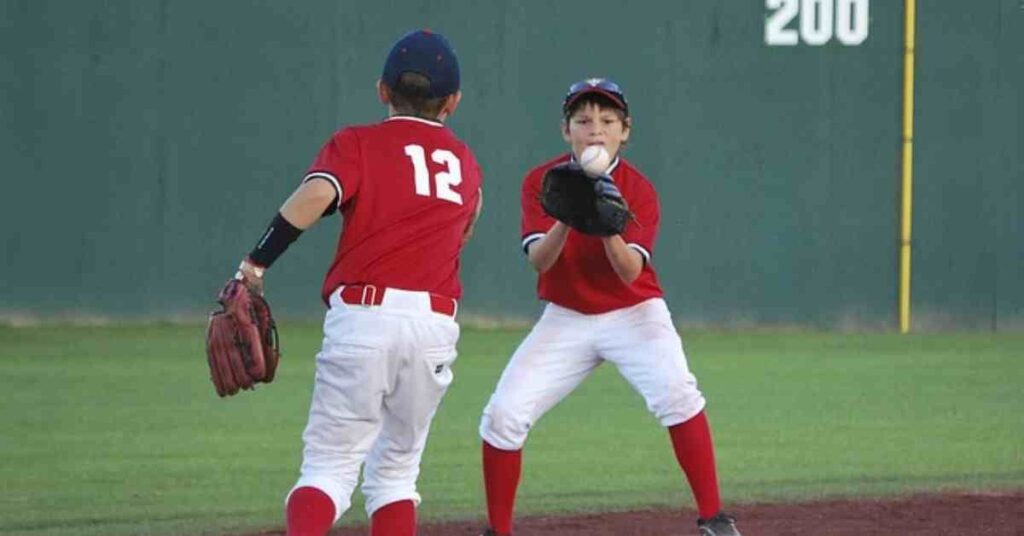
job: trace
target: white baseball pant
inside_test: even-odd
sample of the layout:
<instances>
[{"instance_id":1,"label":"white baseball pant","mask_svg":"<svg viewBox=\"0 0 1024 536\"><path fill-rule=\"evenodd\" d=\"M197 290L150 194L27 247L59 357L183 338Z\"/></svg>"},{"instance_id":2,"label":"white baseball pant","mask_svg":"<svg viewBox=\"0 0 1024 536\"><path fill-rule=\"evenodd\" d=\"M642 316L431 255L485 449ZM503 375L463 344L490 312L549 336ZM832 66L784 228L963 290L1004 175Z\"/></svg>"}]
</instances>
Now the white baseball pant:
<instances>
[{"instance_id":1,"label":"white baseball pant","mask_svg":"<svg viewBox=\"0 0 1024 536\"><path fill-rule=\"evenodd\" d=\"M431 421L442 398L453 378L451 366L455 359L459 328L453 317L432 312L428 293L387 289L380 306L351 305L342 302L337 291L330 296L330 309L325 317L323 346L316 358L316 376L308 422L303 434L304 448L300 479L291 490L308 485L322 490L333 500L337 519L351 506L351 496L356 486L361 465L365 462L362 490L366 498L367 515L390 503L403 500L420 501L416 483Z\"/></svg>"},{"instance_id":2,"label":"white baseball pant","mask_svg":"<svg viewBox=\"0 0 1024 536\"><path fill-rule=\"evenodd\" d=\"M504 450L518 450L522 447L532 426L550 409L570 393L604 361L612 362L624 377L645 399L648 410L666 427L682 423L698 414L705 407L705 400L688 366L681 340L674 326L664 299L655 298L630 307L595 315L587 315L553 304L548 304L541 317L510 359L484 411L480 426L480 436L494 447Z\"/></svg>"}]
</instances>

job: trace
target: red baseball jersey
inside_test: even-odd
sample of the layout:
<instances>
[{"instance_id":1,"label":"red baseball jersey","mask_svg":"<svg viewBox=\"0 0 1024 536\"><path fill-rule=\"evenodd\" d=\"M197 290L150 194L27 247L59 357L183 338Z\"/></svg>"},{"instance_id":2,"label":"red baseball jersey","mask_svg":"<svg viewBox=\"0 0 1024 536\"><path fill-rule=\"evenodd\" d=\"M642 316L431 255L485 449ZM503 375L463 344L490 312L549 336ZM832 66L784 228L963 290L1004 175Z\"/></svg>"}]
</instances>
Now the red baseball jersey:
<instances>
[{"instance_id":1,"label":"red baseball jersey","mask_svg":"<svg viewBox=\"0 0 1024 536\"><path fill-rule=\"evenodd\" d=\"M628 223L622 237L629 247L643 255L644 263L641 273L633 283L628 285L616 274L605 252L601 238L587 235L571 230L559 257L549 270L539 275L537 290L539 298L585 314L598 314L631 306L652 298L664 296L651 262L660 219L660 211L656 191L644 175L623 158L616 158L610 166L612 177L635 216L635 220ZM571 155L564 155L532 169L524 179L521 196L522 218L521 226L523 250L527 250L530 243L543 237L556 221L544 212L539 201L543 176L547 169L569 160Z\"/></svg>"},{"instance_id":2,"label":"red baseball jersey","mask_svg":"<svg viewBox=\"0 0 1024 536\"><path fill-rule=\"evenodd\" d=\"M325 278L322 293L325 303L333 291L343 284L367 284L418 291L427 291L457 299L461 297L459 259L465 231L472 221L479 200L482 177L477 161L469 148L441 123L408 116L395 116L376 124L348 127L336 133L321 149L304 180L327 179L337 188L343 226L334 259Z\"/></svg>"}]
</instances>

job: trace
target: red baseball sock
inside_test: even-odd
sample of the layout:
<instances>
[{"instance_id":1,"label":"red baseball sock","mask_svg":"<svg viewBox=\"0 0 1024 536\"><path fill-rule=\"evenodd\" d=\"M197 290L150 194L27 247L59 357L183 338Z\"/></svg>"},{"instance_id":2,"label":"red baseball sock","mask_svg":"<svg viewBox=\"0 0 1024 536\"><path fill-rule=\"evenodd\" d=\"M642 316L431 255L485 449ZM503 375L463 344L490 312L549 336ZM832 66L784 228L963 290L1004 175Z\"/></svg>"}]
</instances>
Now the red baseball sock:
<instances>
[{"instance_id":1,"label":"red baseball sock","mask_svg":"<svg viewBox=\"0 0 1024 536\"><path fill-rule=\"evenodd\" d=\"M371 518L370 536L415 536L416 530L416 508L412 500L402 500L385 505L374 512Z\"/></svg>"},{"instance_id":2,"label":"red baseball sock","mask_svg":"<svg viewBox=\"0 0 1024 536\"><path fill-rule=\"evenodd\" d=\"M327 534L333 524L335 516L335 506L329 496L321 490L313 487L304 486L296 489L291 494L286 505L287 531L287 536L323 536Z\"/></svg>"},{"instance_id":3,"label":"red baseball sock","mask_svg":"<svg viewBox=\"0 0 1024 536\"><path fill-rule=\"evenodd\" d=\"M715 462L714 449L709 425L704 412L702 411L692 419L668 428L676 458L686 476L696 501L700 518L709 519L718 513L721 507Z\"/></svg>"},{"instance_id":4,"label":"red baseball sock","mask_svg":"<svg viewBox=\"0 0 1024 536\"><path fill-rule=\"evenodd\" d=\"M491 528L500 535L506 535L511 534L516 491L520 480L521 470L522 450L507 451L498 449L485 442L483 444L483 470L489 522Z\"/></svg>"}]
</instances>

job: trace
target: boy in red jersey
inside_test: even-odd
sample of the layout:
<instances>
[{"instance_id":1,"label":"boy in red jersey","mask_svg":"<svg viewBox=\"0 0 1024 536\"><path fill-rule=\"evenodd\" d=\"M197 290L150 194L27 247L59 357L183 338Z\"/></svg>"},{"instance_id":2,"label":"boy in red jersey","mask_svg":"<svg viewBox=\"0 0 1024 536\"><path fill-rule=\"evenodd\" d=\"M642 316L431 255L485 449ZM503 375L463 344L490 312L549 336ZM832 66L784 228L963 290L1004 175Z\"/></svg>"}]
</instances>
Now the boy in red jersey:
<instances>
[{"instance_id":1,"label":"boy in red jersey","mask_svg":"<svg viewBox=\"0 0 1024 536\"><path fill-rule=\"evenodd\" d=\"M347 127L334 134L323 146L298 189L286 201L255 248L243 262L238 276L254 287L261 287L263 272L305 228L337 210L344 218L335 256L325 279L321 296L327 305L323 344L316 358L316 377L304 440L301 475L285 501L288 536L323 536L350 506L361 468L365 463L362 487L373 536L412 536L416 533L417 479L431 420L451 380L459 329L455 316L460 295L459 257L481 209L481 173L472 151L442 124L455 110L461 98L459 68L453 48L442 35L417 30L396 41L388 56L377 88L380 101L388 107L389 118L375 124Z\"/></svg>"},{"instance_id":2,"label":"boy in red jersey","mask_svg":"<svg viewBox=\"0 0 1024 536\"><path fill-rule=\"evenodd\" d=\"M538 296L549 303L537 323L512 356L481 418L480 433L483 440L483 469L490 527L484 535L505 536L511 534L515 496L521 471L521 450L534 423L582 382L604 361L611 361L644 398L648 408L668 430L675 454L693 492L699 509L698 531L703 536L739 536L732 517L721 511L711 432L704 414L705 401L688 366L680 338L676 332L651 262L660 216L657 194L645 176L619 154L629 137L631 124L627 100L618 85L606 79L589 79L572 85L564 100L562 134L571 152L538 166L526 175L522 188L522 246L530 264L539 272ZM604 238L582 234L545 214L539 202L543 175L551 167L579 157L590 145L602 145L613 158L605 174L613 181L635 215L622 234Z\"/></svg>"}]
</instances>

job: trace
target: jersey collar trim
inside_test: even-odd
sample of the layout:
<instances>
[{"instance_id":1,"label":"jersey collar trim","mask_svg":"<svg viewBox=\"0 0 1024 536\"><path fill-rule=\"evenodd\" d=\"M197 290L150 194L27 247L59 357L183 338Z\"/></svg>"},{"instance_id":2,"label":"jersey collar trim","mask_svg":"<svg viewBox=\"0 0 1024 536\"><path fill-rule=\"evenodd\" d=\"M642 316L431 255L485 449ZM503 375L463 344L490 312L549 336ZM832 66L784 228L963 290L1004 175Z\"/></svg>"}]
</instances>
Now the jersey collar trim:
<instances>
[{"instance_id":1,"label":"jersey collar trim","mask_svg":"<svg viewBox=\"0 0 1024 536\"><path fill-rule=\"evenodd\" d=\"M417 122L432 126L439 127L444 127L443 123L439 122L412 116L396 115L385 119L385 121L389 121L404 120Z\"/></svg>"}]
</instances>

